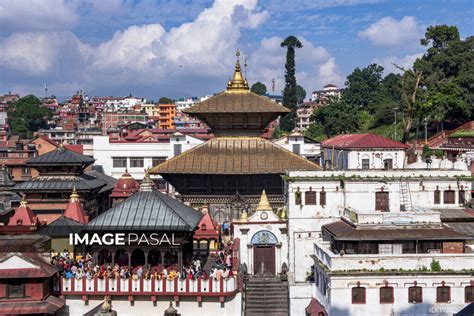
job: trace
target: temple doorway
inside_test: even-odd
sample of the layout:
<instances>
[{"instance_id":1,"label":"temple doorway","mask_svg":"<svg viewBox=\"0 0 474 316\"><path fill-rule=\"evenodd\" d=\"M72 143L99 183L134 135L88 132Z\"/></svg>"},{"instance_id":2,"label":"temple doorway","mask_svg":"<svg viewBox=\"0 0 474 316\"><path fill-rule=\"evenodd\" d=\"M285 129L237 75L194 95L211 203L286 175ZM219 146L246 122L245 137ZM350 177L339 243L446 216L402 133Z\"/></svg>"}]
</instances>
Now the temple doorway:
<instances>
[{"instance_id":1,"label":"temple doorway","mask_svg":"<svg viewBox=\"0 0 474 316\"><path fill-rule=\"evenodd\" d=\"M254 249L254 275L263 276L271 275L275 275L275 245L256 245Z\"/></svg>"}]
</instances>

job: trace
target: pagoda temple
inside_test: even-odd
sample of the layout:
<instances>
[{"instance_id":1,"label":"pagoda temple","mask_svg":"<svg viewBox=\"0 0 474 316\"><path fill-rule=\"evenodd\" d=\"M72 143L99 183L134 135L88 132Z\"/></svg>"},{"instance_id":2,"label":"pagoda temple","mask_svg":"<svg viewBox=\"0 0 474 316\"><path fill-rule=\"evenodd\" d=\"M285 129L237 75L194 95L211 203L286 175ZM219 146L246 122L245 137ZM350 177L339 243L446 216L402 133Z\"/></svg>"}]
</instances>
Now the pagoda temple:
<instances>
[{"instance_id":1,"label":"pagoda temple","mask_svg":"<svg viewBox=\"0 0 474 316\"><path fill-rule=\"evenodd\" d=\"M151 169L150 173L160 175L176 189L183 201L196 208L200 208L207 203L212 216L218 222L228 221L239 218L242 211L258 203L261 192L265 190L272 205L279 207L284 205L283 183L282 176L287 170L319 170L320 166L277 145L261 137L267 126L281 115L288 114L290 110L263 96L250 92L248 84L242 74L239 59L240 52L237 50L237 59L233 79L228 82L226 90L183 111L187 114L204 122L211 128L215 138L164 162Z\"/></svg>"}]
</instances>

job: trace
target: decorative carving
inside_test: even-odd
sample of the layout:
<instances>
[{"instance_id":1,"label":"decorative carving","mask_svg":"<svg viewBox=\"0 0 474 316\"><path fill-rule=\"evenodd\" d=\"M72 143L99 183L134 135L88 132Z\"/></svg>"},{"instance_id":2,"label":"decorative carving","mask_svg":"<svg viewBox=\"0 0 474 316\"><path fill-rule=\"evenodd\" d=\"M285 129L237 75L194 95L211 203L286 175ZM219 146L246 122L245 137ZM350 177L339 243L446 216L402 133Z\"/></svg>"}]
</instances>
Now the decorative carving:
<instances>
[{"instance_id":1,"label":"decorative carving","mask_svg":"<svg viewBox=\"0 0 474 316\"><path fill-rule=\"evenodd\" d=\"M282 265L281 269L280 278L283 281L288 281L288 274L287 276L288 271L288 267L285 261Z\"/></svg>"}]
</instances>

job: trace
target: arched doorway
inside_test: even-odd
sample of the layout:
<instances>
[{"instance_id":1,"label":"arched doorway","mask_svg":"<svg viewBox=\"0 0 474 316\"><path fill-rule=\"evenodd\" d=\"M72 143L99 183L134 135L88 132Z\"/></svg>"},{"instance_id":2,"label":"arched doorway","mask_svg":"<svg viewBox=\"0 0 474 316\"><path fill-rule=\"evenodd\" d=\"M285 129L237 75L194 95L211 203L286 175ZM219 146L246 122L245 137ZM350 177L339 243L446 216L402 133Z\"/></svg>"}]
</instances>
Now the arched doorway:
<instances>
[{"instance_id":1,"label":"arched doorway","mask_svg":"<svg viewBox=\"0 0 474 316\"><path fill-rule=\"evenodd\" d=\"M118 249L115 253L115 261L114 263L119 265L120 266L127 266L128 264L128 254L126 250L124 249Z\"/></svg>"},{"instance_id":2,"label":"arched doorway","mask_svg":"<svg viewBox=\"0 0 474 316\"><path fill-rule=\"evenodd\" d=\"M276 261L275 254L275 248L278 241L276 236L271 232L267 230L261 230L254 234L251 239L251 243L253 246L253 271L254 275L264 276L267 275L275 275L276 271L275 262Z\"/></svg>"},{"instance_id":3,"label":"arched doorway","mask_svg":"<svg viewBox=\"0 0 474 316\"><path fill-rule=\"evenodd\" d=\"M145 255L142 249L136 249L132 251L131 258L131 263L132 267L142 266L145 265Z\"/></svg>"},{"instance_id":4,"label":"arched doorway","mask_svg":"<svg viewBox=\"0 0 474 316\"><path fill-rule=\"evenodd\" d=\"M112 263L112 253L110 250L106 249L102 249L98 254L98 264L101 265Z\"/></svg>"},{"instance_id":5,"label":"arched doorway","mask_svg":"<svg viewBox=\"0 0 474 316\"><path fill-rule=\"evenodd\" d=\"M161 264L161 254L159 250L153 249L149 251L148 256L148 264L152 267L156 266Z\"/></svg>"}]
</instances>

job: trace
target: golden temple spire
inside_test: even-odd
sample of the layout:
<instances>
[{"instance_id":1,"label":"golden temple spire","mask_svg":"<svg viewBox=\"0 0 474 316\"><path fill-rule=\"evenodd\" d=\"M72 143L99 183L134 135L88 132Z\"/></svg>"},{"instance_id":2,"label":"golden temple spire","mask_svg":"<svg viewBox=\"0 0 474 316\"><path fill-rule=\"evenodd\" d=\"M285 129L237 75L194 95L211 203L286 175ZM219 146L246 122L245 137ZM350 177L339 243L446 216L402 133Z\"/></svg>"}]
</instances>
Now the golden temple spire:
<instances>
[{"instance_id":1,"label":"golden temple spire","mask_svg":"<svg viewBox=\"0 0 474 316\"><path fill-rule=\"evenodd\" d=\"M256 209L258 211L271 211L273 210L269 203L265 190L263 190L262 193L259 203Z\"/></svg>"},{"instance_id":2,"label":"golden temple spire","mask_svg":"<svg viewBox=\"0 0 474 316\"><path fill-rule=\"evenodd\" d=\"M76 189L76 187L74 184L72 192L70 196L70 202L79 202L79 196Z\"/></svg>"},{"instance_id":3,"label":"golden temple spire","mask_svg":"<svg viewBox=\"0 0 474 316\"><path fill-rule=\"evenodd\" d=\"M229 80L227 87L227 92L237 92L241 93L244 92L249 92L249 87L247 82L244 78L241 71L240 61L239 56L240 58L240 52L237 48L236 54L237 60L234 73L232 80Z\"/></svg>"}]
</instances>

